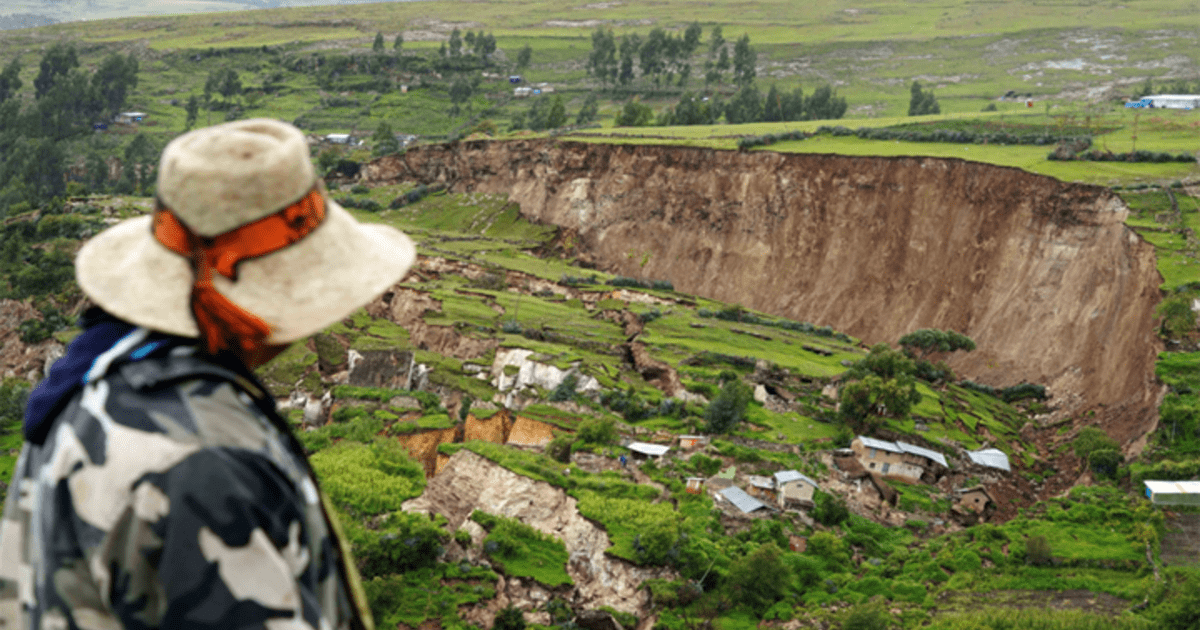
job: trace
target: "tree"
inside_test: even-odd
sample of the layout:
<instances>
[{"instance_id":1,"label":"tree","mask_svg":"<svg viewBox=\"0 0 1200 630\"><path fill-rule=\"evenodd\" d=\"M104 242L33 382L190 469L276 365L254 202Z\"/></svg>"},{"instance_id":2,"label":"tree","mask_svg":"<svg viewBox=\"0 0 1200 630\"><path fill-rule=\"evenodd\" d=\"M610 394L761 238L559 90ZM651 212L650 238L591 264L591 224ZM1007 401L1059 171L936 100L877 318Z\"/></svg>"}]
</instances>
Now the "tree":
<instances>
[{"instance_id":1,"label":"tree","mask_svg":"<svg viewBox=\"0 0 1200 630\"><path fill-rule=\"evenodd\" d=\"M462 50L462 41L460 29L454 28L451 33L448 44L448 49L450 57L457 57L461 56Z\"/></svg>"},{"instance_id":2,"label":"tree","mask_svg":"<svg viewBox=\"0 0 1200 630\"><path fill-rule=\"evenodd\" d=\"M1177 294L1162 301L1156 308L1156 314L1160 319L1160 331L1165 337L1180 338L1196 330L1196 315L1191 308L1192 297L1185 294Z\"/></svg>"},{"instance_id":3,"label":"tree","mask_svg":"<svg viewBox=\"0 0 1200 630\"><path fill-rule=\"evenodd\" d=\"M219 94L226 98L242 94L243 88L240 78L235 70L231 68L222 68L211 71L206 81L204 89L204 94L205 100L209 100L214 92Z\"/></svg>"},{"instance_id":4,"label":"tree","mask_svg":"<svg viewBox=\"0 0 1200 630\"><path fill-rule=\"evenodd\" d=\"M465 79L460 77L453 82L449 89L449 94L452 104L451 113L457 114L462 103L468 102L473 92L473 89L470 82Z\"/></svg>"},{"instance_id":5,"label":"tree","mask_svg":"<svg viewBox=\"0 0 1200 630\"><path fill-rule=\"evenodd\" d=\"M125 148L121 186L122 191L128 194L132 193L143 194L149 191L153 185L155 168L159 152L148 135L139 132Z\"/></svg>"},{"instance_id":6,"label":"tree","mask_svg":"<svg viewBox=\"0 0 1200 630\"><path fill-rule=\"evenodd\" d=\"M584 420L579 426L577 433L577 438L587 444L606 445L616 443L619 437L615 425L615 420L611 418L601 418L593 417Z\"/></svg>"},{"instance_id":7,"label":"tree","mask_svg":"<svg viewBox=\"0 0 1200 630\"><path fill-rule=\"evenodd\" d=\"M663 55L665 51L667 35L662 28L655 28L650 32L638 51L639 66L642 76L650 75L655 83L655 85L659 85L661 80L661 74L664 70Z\"/></svg>"},{"instance_id":8,"label":"tree","mask_svg":"<svg viewBox=\"0 0 1200 630\"><path fill-rule=\"evenodd\" d=\"M616 118L614 122L615 126L647 126L651 124L654 116L653 111L649 106L639 102L635 97L627 102L622 111Z\"/></svg>"},{"instance_id":9,"label":"tree","mask_svg":"<svg viewBox=\"0 0 1200 630\"><path fill-rule=\"evenodd\" d=\"M466 48L471 50L473 52L475 51L477 36L474 31L467 31L463 38L464 43Z\"/></svg>"},{"instance_id":10,"label":"tree","mask_svg":"<svg viewBox=\"0 0 1200 630\"><path fill-rule=\"evenodd\" d=\"M100 66L92 76L91 83L107 113L114 114L120 111L124 106L128 92L137 87L139 66L136 59L131 55L124 57L116 54L112 54L105 58Z\"/></svg>"},{"instance_id":11,"label":"tree","mask_svg":"<svg viewBox=\"0 0 1200 630\"><path fill-rule=\"evenodd\" d=\"M496 40L493 34L489 32L486 36L481 33L477 38L475 46L476 54L485 59L489 59L496 49Z\"/></svg>"},{"instance_id":12,"label":"tree","mask_svg":"<svg viewBox=\"0 0 1200 630\"><path fill-rule=\"evenodd\" d=\"M21 68L18 56L8 64L0 74L0 103L6 101L14 96L19 91L23 84L19 76Z\"/></svg>"},{"instance_id":13,"label":"tree","mask_svg":"<svg viewBox=\"0 0 1200 630\"><path fill-rule=\"evenodd\" d=\"M733 63L735 82L738 86L744 88L752 84L756 76L756 68L757 54L750 45L749 34L744 34L735 44Z\"/></svg>"},{"instance_id":14,"label":"tree","mask_svg":"<svg viewBox=\"0 0 1200 630\"><path fill-rule=\"evenodd\" d=\"M551 103L546 119L546 129L554 129L564 126L567 122L567 117L564 103L561 96L556 94Z\"/></svg>"},{"instance_id":15,"label":"tree","mask_svg":"<svg viewBox=\"0 0 1200 630\"><path fill-rule=\"evenodd\" d=\"M929 354L935 352L954 352L960 350L969 352L975 349L976 345L972 339L967 336L952 330L926 329L920 329L900 337L898 344L911 356L916 356L916 350L922 352L918 358L923 359Z\"/></svg>"},{"instance_id":16,"label":"tree","mask_svg":"<svg viewBox=\"0 0 1200 630\"><path fill-rule=\"evenodd\" d=\"M385 121L380 123L371 137L372 151L373 156L378 157L394 154L400 152L400 146L391 125Z\"/></svg>"},{"instance_id":17,"label":"tree","mask_svg":"<svg viewBox=\"0 0 1200 630\"><path fill-rule=\"evenodd\" d=\"M381 32L377 32L373 42L372 48L373 52L378 53L383 53L385 48L384 39Z\"/></svg>"},{"instance_id":18,"label":"tree","mask_svg":"<svg viewBox=\"0 0 1200 630\"><path fill-rule=\"evenodd\" d=\"M739 378L734 378L726 382L717 396L705 410L706 432L718 434L727 433L743 420L748 406L753 397L753 390Z\"/></svg>"},{"instance_id":19,"label":"tree","mask_svg":"<svg viewBox=\"0 0 1200 630\"><path fill-rule=\"evenodd\" d=\"M576 125L583 125L595 121L598 115L598 100L595 92L589 92L583 104L576 117Z\"/></svg>"},{"instance_id":20,"label":"tree","mask_svg":"<svg viewBox=\"0 0 1200 630\"><path fill-rule=\"evenodd\" d=\"M776 84L772 83L769 89L763 105L762 121L776 122L785 120L783 113L783 97L778 90Z\"/></svg>"},{"instance_id":21,"label":"tree","mask_svg":"<svg viewBox=\"0 0 1200 630\"><path fill-rule=\"evenodd\" d=\"M617 50L615 39L612 31L598 27L592 35L593 50L589 56L587 68L589 74L595 77L604 85L616 80L618 75Z\"/></svg>"},{"instance_id":22,"label":"tree","mask_svg":"<svg viewBox=\"0 0 1200 630\"><path fill-rule=\"evenodd\" d=\"M731 124L758 122L762 116L762 96L755 86L751 83L742 86L733 99L728 104L725 109L726 120Z\"/></svg>"},{"instance_id":23,"label":"tree","mask_svg":"<svg viewBox=\"0 0 1200 630\"><path fill-rule=\"evenodd\" d=\"M910 90L911 94L908 115L913 116L936 114L940 113L940 108L932 91L923 91L919 82L914 80Z\"/></svg>"},{"instance_id":24,"label":"tree","mask_svg":"<svg viewBox=\"0 0 1200 630\"><path fill-rule=\"evenodd\" d=\"M889 379L904 375L912 375L915 371L915 362L903 352L891 349L887 343L881 343L873 346L865 357L854 364L846 374L846 378L860 378L869 374L873 374L885 379Z\"/></svg>"},{"instance_id":25,"label":"tree","mask_svg":"<svg viewBox=\"0 0 1200 630\"><path fill-rule=\"evenodd\" d=\"M842 97L837 97L830 86L827 84L814 91L812 95L806 99L804 109L808 120L840 119L847 109L846 100Z\"/></svg>"},{"instance_id":26,"label":"tree","mask_svg":"<svg viewBox=\"0 0 1200 630\"><path fill-rule=\"evenodd\" d=\"M399 53L401 50L404 43L404 38L403 33L398 33L395 38L393 42L393 50Z\"/></svg>"},{"instance_id":27,"label":"tree","mask_svg":"<svg viewBox=\"0 0 1200 630\"><path fill-rule=\"evenodd\" d=\"M775 543L771 542L760 546L752 552L734 562L729 573L729 585L735 596L736 600L747 605L759 617L772 605L784 597L792 581L791 569L783 561L783 553Z\"/></svg>"},{"instance_id":28,"label":"tree","mask_svg":"<svg viewBox=\"0 0 1200 630\"><path fill-rule=\"evenodd\" d=\"M698 22L693 22L686 30L683 36L680 52L684 58L690 57L694 53L700 42L702 37L702 28Z\"/></svg>"},{"instance_id":29,"label":"tree","mask_svg":"<svg viewBox=\"0 0 1200 630\"><path fill-rule=\"evenodd\" d=\"M618 77L618 82L622 85L628 85L634 80L634 59L642 45L640 36L635 33L630 35L623 35L619 48L620 58L620 67Z\"/></svg>"},{"instance_id":30,"label":"tree","mask_svg":"<svg viewBox=\"0 0 1200 630\"><path fill-rule=\"evenodd\" d=\"M719 53L724 56L725 63L725 67L728 68L728 55L724 46L725 42L722 31L722 27L719 25L714 27L710 35L710 39L708 51L708 58L705 63L706 72L705 77L706 84L719 83L722 71L714 58Z\"/></svg>"},{"instance_id":31,"label":"tree","mask_svg":"<svg viewBox=\"0 0 1200 630\"><path fill-rule=\"evenodd\" d=\"M185 110L187 114L185 125L185 131L190 129L196 124L199 108L199 98L195 95L191 95L187 101L185 106Z\"/></svg>"},{"instance_id":32,"label":"tree","mask_svg":"<svg viewBox=\"0 0 1200 630\"><path fill-rule=\"evenodd\" d=\"M57 82L68 75L70 71L79 67L79 62L75 48L73 44L64 44L60 42L51 46L40 61L38 76L34 80L36 98L40 98L51 90Z\"/></svg>"},{"instance_id":33,"label":"tree","mask_svg":"<svg viewBox=\"0 0 1200 630\"><path fill-rule=\"evenodd\" d=\"M517 67L519 70L527 68L530 65L532 56L532 48L527 44L518 52L517 59Z\"/></svg>"},{"instance_id":34,"label":"tree","mask_svg":"<svg viewBox=\"0 0 1200 630\"><path fill-rule=\"evenodd\" d=\"M839 399L840 403L839 413L846 422L861 429L870 429L879 424L879 420L885 417L906 418L912 406L921 401L921 394L917 391L915 379L907 375L887 379L871 374L858 381L852 382L842 387Z\"/></svg>"}]
</instances>

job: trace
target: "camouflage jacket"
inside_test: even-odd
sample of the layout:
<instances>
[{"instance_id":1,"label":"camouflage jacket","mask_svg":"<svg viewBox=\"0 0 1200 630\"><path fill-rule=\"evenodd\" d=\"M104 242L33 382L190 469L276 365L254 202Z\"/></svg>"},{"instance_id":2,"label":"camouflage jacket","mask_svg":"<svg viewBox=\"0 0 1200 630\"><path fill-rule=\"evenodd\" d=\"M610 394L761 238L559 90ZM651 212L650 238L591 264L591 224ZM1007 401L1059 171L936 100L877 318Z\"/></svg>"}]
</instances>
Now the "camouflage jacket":
<instances>
[{"instance_id":1,"label":"camouflage jacket","mask_svg":"<svg viewBox=\"0 0 1200 630\"><path fill-rule=\"evenodd\" d=\"M189 340L170 337L93 314L93 320L34 392L26 412L24 443L0 523L0 629L226 628L371 629L371 623L357 575L301 449L261 385L238 363L201 357Z\"/></svg>"}]
</instances>

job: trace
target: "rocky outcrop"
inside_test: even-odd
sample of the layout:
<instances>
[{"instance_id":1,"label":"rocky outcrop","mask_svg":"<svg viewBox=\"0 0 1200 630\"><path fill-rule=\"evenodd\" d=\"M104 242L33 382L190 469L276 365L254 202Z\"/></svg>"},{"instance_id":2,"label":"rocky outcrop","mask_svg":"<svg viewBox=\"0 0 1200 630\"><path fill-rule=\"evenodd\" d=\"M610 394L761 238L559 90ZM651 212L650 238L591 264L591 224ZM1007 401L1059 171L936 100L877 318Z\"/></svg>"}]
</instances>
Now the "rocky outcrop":
<instances>
[{"instance_id":1,"label":"rocky outcrop","mask_svg":"<svg viewBox=\"0 0 1200 630\"><path fill-rule=\"evenodd\" d=\"M528 219L557 225L575 237L572 244L579 259L614 273L671 280L678 289L796 319L833 326L870 342L893 341L916 328L954 329L973 337L979 349L948 358L957 373L992 386L1031 382L1045 384L1064 413L1093 407L1112 437L1129 442L1153 428L1160 389L1152 371L1159 346L1153 324L1159 282L1153 247L1122 224L1128 211L1118 197L1102 187L1069 184L1016 169L957 160L920 157L861 157L722 151L682 147L587 144L544 139L431 146L378 160L365 167L363 179L380 183L398 180L445 183L454 192L508 193Z\"/></svg>"},{"instance_id":2,"label":"rocky outcrop","mask_svg":"<svg viewBox=\"0 0 1200 630\"><path fill-rule=\"evenodd\" d=\"M527 387L537 387L547 391L553 391L569 376L573 374L577 379L575 389L576 393L591 394L598 393L601 389L599 382L594 377L582 374L575 367L564 370L552 365L531 360L536 353L531 350L516 348L502 349L496 351L491 370L491 383L499 392L497 401L507 408L520 408L523 400L519 395Z\"/></svg>"},{"instance_id":3,"label":"rocky outcrop","mask_svg":"<svg viewBox=\"0 0 1200 630\"><path fill-rule=\"evenodd\" d=\"M467 520L475 509L520 520L538 530L561 539L569 555L567 571L574 582L569 594L569 601L576 610L591 609L606 606L643 617L650 611L650 604L646 593L638 588L644 579L666 576L666 569L646 569L604 554L611 542L604 530L578 513L575 500L559 488L519 475L469 451L463 449L453 456L438 476L431 478L423 495L404 503L403 509L410 512L439 513L446 517L449 529L453 531L463 526L477 538L471 546L478 550L482 532Z\"/></svg>"}]
</instances>

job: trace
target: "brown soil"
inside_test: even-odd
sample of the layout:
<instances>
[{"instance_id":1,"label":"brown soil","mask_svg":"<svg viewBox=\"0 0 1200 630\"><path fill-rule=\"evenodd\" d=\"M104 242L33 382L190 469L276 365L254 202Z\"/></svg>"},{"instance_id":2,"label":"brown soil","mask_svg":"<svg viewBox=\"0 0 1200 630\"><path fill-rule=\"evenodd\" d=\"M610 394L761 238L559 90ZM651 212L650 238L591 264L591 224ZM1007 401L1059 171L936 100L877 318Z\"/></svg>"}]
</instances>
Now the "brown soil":
<instances>
[{"instance_id":1,"label":"brown soil","mask_svg":"<svg viewBox=\"0 0 1200 630\"><path fill-rule=\"evenodd\" d=\"M559 225L577 235L574 245L577 258L610 272L670 280L679 289L791 318L830 325L871 343L894 340L913 329L928 327L959 330L977 341L977 351L948 358L955 372L979 382L1006 386L1025 381L1046 384L1061 415L1095 408L1097 423L1123 443L1131 443L1154 427L1160 391L1153 372L1158 347L1152 312L1160 298L1154 248L1122 224L1128 211L1120 199L1102 187L1069 184L1016 169L950 159L915 157L858 157L723 151L682 147L588 144L539 139L504 142L476 141L425 147L369 163L362 176L369 182L414 181L445 184L454 192L508 193L528 219ZM643 269L628 251L652 252Z\"/></svg>"}]
</instances>

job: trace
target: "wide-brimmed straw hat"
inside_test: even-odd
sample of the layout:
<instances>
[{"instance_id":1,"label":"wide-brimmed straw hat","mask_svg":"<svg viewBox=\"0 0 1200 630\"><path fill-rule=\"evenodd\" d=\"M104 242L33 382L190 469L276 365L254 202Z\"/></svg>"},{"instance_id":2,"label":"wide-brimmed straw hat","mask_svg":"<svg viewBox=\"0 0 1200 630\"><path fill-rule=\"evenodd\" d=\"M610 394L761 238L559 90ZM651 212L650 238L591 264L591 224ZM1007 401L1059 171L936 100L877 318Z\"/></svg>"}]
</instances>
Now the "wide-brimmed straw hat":
<instances>
[{"instance_id":1,"label":"wide-brimmed straw hat","mask_svg":"<svg viewBox=\"0 0 1200 630\"><path fill-rule=\"evenodd\" d=\"M273 252L240 261L236 266L235 280L213 272L211 287L234 305L264 321L272 329L265 343L288 343L322 330L376 297L403 277L415 259L415 248L406 234L388 226L360 223L327 196L316 175L303 134L293 126L275 120L261 119L234 122L190 132L175 139L163 151L158 176L157 193L160 207L169 211L197 240L219 236L267 218L306 199L324 199L324 215L312 230ZM196 275L191 259L166 247L155 235L152 216L124 220L85 243L76 260L76 273L80 288L97 304L119 318L155 330L187 337L201 336L191 303Z\"/></svg>"}]
</instances>

